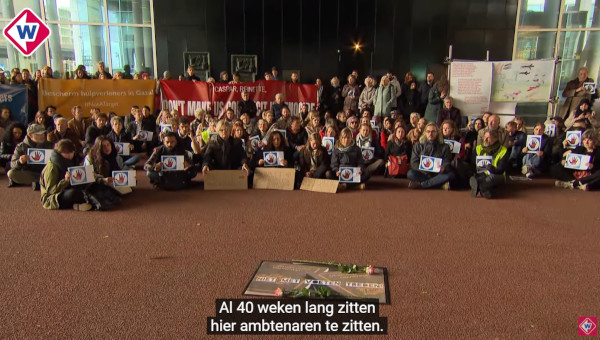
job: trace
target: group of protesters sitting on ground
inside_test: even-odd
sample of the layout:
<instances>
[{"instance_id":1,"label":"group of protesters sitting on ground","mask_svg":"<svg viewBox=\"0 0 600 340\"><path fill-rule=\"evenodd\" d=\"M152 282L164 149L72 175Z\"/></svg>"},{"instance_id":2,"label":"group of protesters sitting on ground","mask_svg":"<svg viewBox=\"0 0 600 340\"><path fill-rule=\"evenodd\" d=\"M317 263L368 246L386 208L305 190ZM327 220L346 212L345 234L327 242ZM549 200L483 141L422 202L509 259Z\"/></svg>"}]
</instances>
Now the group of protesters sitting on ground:
<instances>
[{"instance_id":1,"label":"group of protesters sitting on ground","mask_svg":"<svg viewBox=\"0 0 600 340\"><path fill-rule=\"evenodd\" d=\"M147 159L143 167L154 187L175 190L189 187L198 172L239 169L245 171L251 186L256 167L272 166L296 169L295 185L298 189L304 177L338 180L343 167L359 168L360 183L342 185L348 187L365 188L365 184L373 175L382 174L387 177L407 177L409 189L442 188L446 190L470 189L473 196L494 197L497 189L505 183L507 174L520 172L528 179L549 174L556 179L556 186L571 189L592 190L600 187L600 159L597 134L598 120L589 100L582 100L566 121L558 116L535 124L531 135L540 136L540 147L533 153L529 148L524 119L517 117L500 127L500 116L488 113L467 123L447 93L442 93L437 116L431 121L421 112L416 111L406 114L392 107L396 94L381 92L390 88L390 77L384 76L368 102L361 96L346 102L351 92L345 91L343 109L333 111L320 105L313 111L303 104L296 116L292 115L283 95L278 93L269 110L259 112L247 92L243 92L236 111L229 107L216 118L212 113L197 109L194 117L180 116L178 111L162 110L155 116L149 107L132 106L130 113L123 117L112 112L108 115L92 108L88 119L80 106L72 107L70 121L63 117L51 106L36 113L35 118L27 127L20 122L11 122L11 111L5 107L0 109L0 126L4 131L1 147L0 164L6 171L10 186L30 185L36 190L41 189L42 204L46 209L72 208L83 210L116 205L131 189L113 188L112 171L135 168L141 159ZM82 164L93 166L96 182L85 186L70 186L69 167ZM29 148L54 150L47 164L30 164L28 153ZM564 166L568 153L590 156L585 170L577 170ZM164 171L163 156L183 156L183 165L179 171ZM441 162L434 171L423 166L423 157L433 157ZM566 138L568 131L580 131L580 143L571 146ZM281 152L282 156L274 165L264 156L270 152ZM368 76L363 94L375 82ZM122 152L116 145L126 145L130 152ZM551 135L546 134L547 125L554 125ZM350 85L355 84L353 75L348 77Z\"/></svg>"}]
</instances>

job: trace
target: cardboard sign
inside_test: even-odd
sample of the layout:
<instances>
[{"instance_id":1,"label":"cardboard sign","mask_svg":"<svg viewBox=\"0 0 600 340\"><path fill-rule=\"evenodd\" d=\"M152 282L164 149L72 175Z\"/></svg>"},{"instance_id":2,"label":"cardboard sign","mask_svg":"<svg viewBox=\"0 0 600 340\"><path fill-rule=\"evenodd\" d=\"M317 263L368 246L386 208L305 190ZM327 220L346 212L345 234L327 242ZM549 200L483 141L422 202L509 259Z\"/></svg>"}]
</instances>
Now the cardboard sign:
<instances>
[{"instance_id":1,"label":"cardboard sign","mask_svg":"<svg viewBox=\"0 0 600 340\"><path fill-rule=\"evenodd\" d=\"M218 134L217 132L209 132L209 141L213 139L213 138L217 138Z\"/></svg>"},{"instance_id":2,"label":"cardboard sign","mask_svg":"<svg viewBox=\"0 0 600 340\"><path fill-rule=\"evenodd\" d=\"M258 150L260 147L260 137L256 135L255 136L251 136L249 139L251 146L254 150Z\"/></svg>"},{"instance_id":3,"label":"cardboard sign","mask_svg":"<svg viewBox=\"0 0 600 340\"><path fill-rule=\"evenodd\" d=\"M421 155L420 157L419 170L430 172L438 173L441 171L441 167L443 160L439 158Z\"/></svg>"},{"instance_id":4,"label":"cardboard sign","mask_svg":"<svg viewBox=\"0 0 600 340\"><path fill-rule=\"evenodd\" d=\"M451 151L451 153L455 154L459 154L461 149L461 143L457 141L445 139L444 142L444 143L448 145Z\"/></svg>"},{"instance_id":5,"label":"cardboard sign","mask_svg":"<svg viewBox=\"0 0 600 340\"><path fill-rule=\"evenodd\" d=\"M292 190L294 189L295 169L291 168L262 168L260 167L255 169L253 184L254 189Z\"/></svg>"},{"instance_id":6,"label":"cardboard sign","mask_svg":"<svg viewBox=\"0 0 600 340\"><path fill-rule=\"evenodd\" d=\"M142 141L152 141L154 133L152 131L140 130L138 134L139 136L139 140Z\"/></svg>"},{"instance_id":7,"label":"cardboard sign","mask_svg":"<svg viewBox=\"0 0 600 340\"><path fill-rule=\"evenodd\" d=\"M588 155L584 155L572 153L568 153L566 157L566 162L564 166L566 168L578 170L587 170L589 169L587 165L590 161L591 157Z\"/></svg>"},{"instance_id":8,"label":"cardboard sign","mask_svg":"<svg viewBox=\"0 0 600 340\"><path fill-rule=\"evenodd\" d=\"M283 166L282 162L284 159L284 152L282 151L265 151L264 153L263 151L264 166L266 167Z\"/></svg>"},{"instance_id":9,"label":"cardboard sign","mask_svg":"<svg viewBox=\"0 0 600 340\"><path fill-rule=\"evenodd\" d=\"M477 173L482 173L486 171L486 167L493 162L493 156L477 156L476 159L476 169Z\"/></svg>"},{"instance_id":10,"label":"cardboard sign","mask_svg":"<svg viewBox=\"0 0 600 340\"><path fill-rule=\"evenodd\" d=\"M335 180L319 179L308 177L304 177L301 185L300 190L304 190L308 191L326 193L336 193L338 188L339 182Z\"/></svg>"},{"instance_id":11,"label":"cardboard sign","mask_svg":"<svg viewBox=\"0 0 600 340\"><path fill-rule=\"evenodd\" d=\"M375 155L374 154L374 147L364 147L360 149L362 150L361 151L363 159L368 162L373 160Z\"/></svg>"},{"instance_id":12,"label":"cardboard sign","mask_svg":"<svg viewBox=\"0 0 600 340\"><path fill-rule=\"evenodd\" d=\"M92 164L87 166L83 166L69 167L67 170L71 173L70 184L73 185L78 185L90 183L95 182L94 170Z\"/></svg>"},{"instance_id":13,"label":"cardboard sign","mask_svg":"<svg viewBox=\"0 0 600 340\"><path fill-rule=\"evenodd\" d=\"M546 123L545 126L544 134L545 134L550 137L555 137L556 135L556 124L552 123Z\"/></svg>"},{"instance_id":14,"label":"cardboard sign","mask_svg":"<svg viewBox=\"0 0 600 340\"><path fill-rule=\"evenodd\" d=\"M136 174L136 170L124 170L120 171L112 171L113 183L113 187L133 187L137 186Z\"/></svg>"},{"instance_id":15,"label":"cardboard sign","mask_svg":"<svg viewBox=\"0 0 600 340\"><path fill-rule=\"evenodd\" d=\"M342 183L360 183L361 179L360 167L340 167L340 171L339 182Z\"/></svg>"},{"instance_id":16,"label":"cardboard sign","mask_svg":"<svg viewBox=\"0 0 600 340\"><path fill-rule=\"evenodd\" d=\"M569 131L566 133L566 137L565 139L567 142L567 149L575 149L576 147L581 145L581 131Z\"/></svg>"},{"instance_id":17,"label":"cardboard sign","mask_svg":"<svg viewBox=\"0 0 600 340\"><path fill-rule=\"evenodd\" d=\"M27 152L28 158L27 164L46 164L50 161L50 157L51 153L54 150L50 149L49 149L28 148Z\"/></svg>"},{"instance_id":18,"label":"cardboard sign","mask_svg":"<svg viewBox=\"0 0 600 340\"><path fill-rule=\"evenodd\" d=\"M179 171L184 170L185 167L184 162L184 156L182 155L171 155L165 156L164 154L161 158L162 167L162 171Z\"/></svg>"},{"instance_id":19,"label":"cardboard sign","mask_svg":"<svg viewBox=\"0 0 600 340\"><path fill-rule=\"evenodd\" d=\"M118 155L122 155L126 156L130 155L130 143L126 143L116 142L114 144Z\"/></svg>"},{"instance_id":20,"label":"cardboard sign","mask_svg":"<svg viewBox=\"0 0 600 340\"><path fill-rule=\"evenodd\" d=\"M248 181L246 171L242 170L211 170L204 175L204 191L221 190L248 190Z\"/></svg>"},{"instance_id":21,"label":"cardboard sign","mask_svg":"<svg viewBox=\"0 0 600 340\"><path fill-rule=\"evenodd\" d=\"M168 132L172 132L173 130L172 124L162 124L160 125L161 129L161 132L164 134Z\"/></svg>"},{"instance_id":22,"label":"cardboard sign","mask_svg":"<svg viewBox=\"0 0 600 340\"><path fill-rule=\"evenodd\" d=\"M331 155L332 155L334 148L335 142L335 138L333 137L323 137L322 142L322 146L326 149L328 154Z\"/></svg>"},{"instance_id":23,"label":"cardboard sign","mask_svg":"<svg viewBox=\"0 0 600 340\"><path fill-rule=\"evenodd\" d=\"M584 82L583 86L586 93L587 94L595 94L596 92L596 83L592 82Z\"/></svg>"},{"instance_id":24,"label":"cardboard sign","mask_svg":"<svg viewBox=\"0 0 600 340\"><path fill-rule=\"evenodd\" d=\"M542 137L543 136L533 135L528 135L527 138L526 143L527 149L527 153L537 153L535 152L541 151Z\"/></svg>"}]
</instances>

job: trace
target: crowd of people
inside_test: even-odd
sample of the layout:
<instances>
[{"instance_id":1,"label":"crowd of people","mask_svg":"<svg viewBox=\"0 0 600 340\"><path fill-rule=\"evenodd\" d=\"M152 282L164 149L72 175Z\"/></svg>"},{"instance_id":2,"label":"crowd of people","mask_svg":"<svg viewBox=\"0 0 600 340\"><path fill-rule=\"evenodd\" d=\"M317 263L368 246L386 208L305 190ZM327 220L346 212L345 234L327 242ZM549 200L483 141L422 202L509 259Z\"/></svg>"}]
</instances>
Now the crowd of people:
<instances>
[{"instance_id":1,"label":"crowd of people","mask_svg":"<svg viewBox=\"0 0 600 340\"><path fill-rule=\"evenodd\" d=\"M454 105L445 76L436 82L431 72L421 84L409 71L401 82L390 72L378 79L367 75L363 86L358 83L358 73L352 72L343 87L337 77L332 78L328 88L317 78L318 106L311 112L305 104L297 115L292 115L283 94L277 94L269 110L259 111L247 92L243 92L237 113L231 108L216 114L197 109L193 117L181 116L178 111L161 110L155 115L149 107L132 106L129 113L101 113L99 109L92 109L87 118L79 105L71 109L72 118L66 119L51 106L36 112L27 126L19 122L12 122L10 108L0 108L0 126L4 131L1 145L0 164L6 171L10 186L29 185L40 191L43 208L54 209L73 208L77 210L107 209L117 204L131 189L113 188L112 171L133 169L145 159L143 167L151 183L158 188L176 190L188 187L199 172L239 169L247 173L250 186L256 168L268 166L296 169L295 185L299 187L304 177L338 180L344 167L357 168L361 183L340 184L347 187L363 189L373 175L408 178L408 189L471 190L472 195L493 198L506 181L507 175L521 173L527 179L547 175L554 177L556 186L571 189L592 190L600 187L600 144L597 133L598 121L589 99L577 94L580 88L569 89L578 100L572 111L535 124L530 132L522 118L516 117L502 126L498 115L488 113L468 121ZM69 167L82 164L93 166L96 182L82 186L71 186ZM54 149L47 164L33 164L27 152L31 149ZM569 153L590 156L584 169L570 169L565 163ZM180 156L183 164L175 171L167 171L163 156ZM16 68L10 82L35 84L35 79ZM580 143L574 145L565 137L569 131L580 131ZM112 77L99 62L95 78L104 79ZM539 136L539 146L530 146L528 136ZM189 68L184 80L196 80L193 68ZM90 77L79 67L76 73L78 78ZM265 157L273 152L282 156L275 161ZM279 79L275 69L265 79ZM44 68L39 76L51 76L52 71ZM222 71L220 81L228 82L228 74ZM117 145L127 145L129 152L118 150Z\"/></svg>"}]
</instances>

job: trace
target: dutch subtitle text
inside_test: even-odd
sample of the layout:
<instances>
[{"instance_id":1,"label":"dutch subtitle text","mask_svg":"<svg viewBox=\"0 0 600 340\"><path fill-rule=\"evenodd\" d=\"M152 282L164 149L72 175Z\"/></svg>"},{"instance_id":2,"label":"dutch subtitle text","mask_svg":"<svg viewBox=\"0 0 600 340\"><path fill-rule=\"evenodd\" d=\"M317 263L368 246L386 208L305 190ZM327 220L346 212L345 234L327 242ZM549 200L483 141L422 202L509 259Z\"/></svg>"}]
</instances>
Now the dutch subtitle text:
<instances>
[{"instance_id":1,"label":"dutch subtitle text","mask_svg":"<svg viewBox=\"0 0 600 340\"><path fill-rule=\"evenodd\" d=\"M273 334L387 334L388 328L387 317L379 317L379 304L377 300L343 301L286 299L277 300L248 299L216 299L216 317L207 317L207 334L211 335L226 334L248 334L252 335Z\"/></svg>"}]
</instances>

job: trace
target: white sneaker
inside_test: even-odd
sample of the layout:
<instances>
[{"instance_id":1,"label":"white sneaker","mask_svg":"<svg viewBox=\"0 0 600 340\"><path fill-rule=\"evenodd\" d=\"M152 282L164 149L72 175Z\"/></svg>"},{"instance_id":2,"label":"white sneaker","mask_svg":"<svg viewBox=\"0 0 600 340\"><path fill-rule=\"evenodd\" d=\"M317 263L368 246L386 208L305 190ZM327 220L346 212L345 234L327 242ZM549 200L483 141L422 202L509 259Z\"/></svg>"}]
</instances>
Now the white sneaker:
<instances>
[{"instance_id":1,"label":"white sneaker","mask_svg":"<svg viewBox=\"0 0 600 340\"><path fill-rule=\"evenodd\" d=\"M92 209L92 205L88 203L84 203L80 204L73 204L73 209L77 211L88 211Z\"/></svg>"},{"instance_id":2,"label":"white sneaker","mask_svg":"<svg viewBox=\"0 0 600 340\"><path fill-rule=\"evenodd\" d=\"M556 182L555 180L555 186L561 188L570 189L574 189L573 185L573 181L561 181L557 180Z\"/></svg>"},{"instance_id":3,"label":"white sneaker","mask_svg":"<svg viewBox=\"0 0 600 340\"><path fill-rule=\"evenodd\" d=\"M527 165L523 165L521 169L521 173L524 175L526 175L529 171L529 169Z\"/></svg>"}]
</instances>

